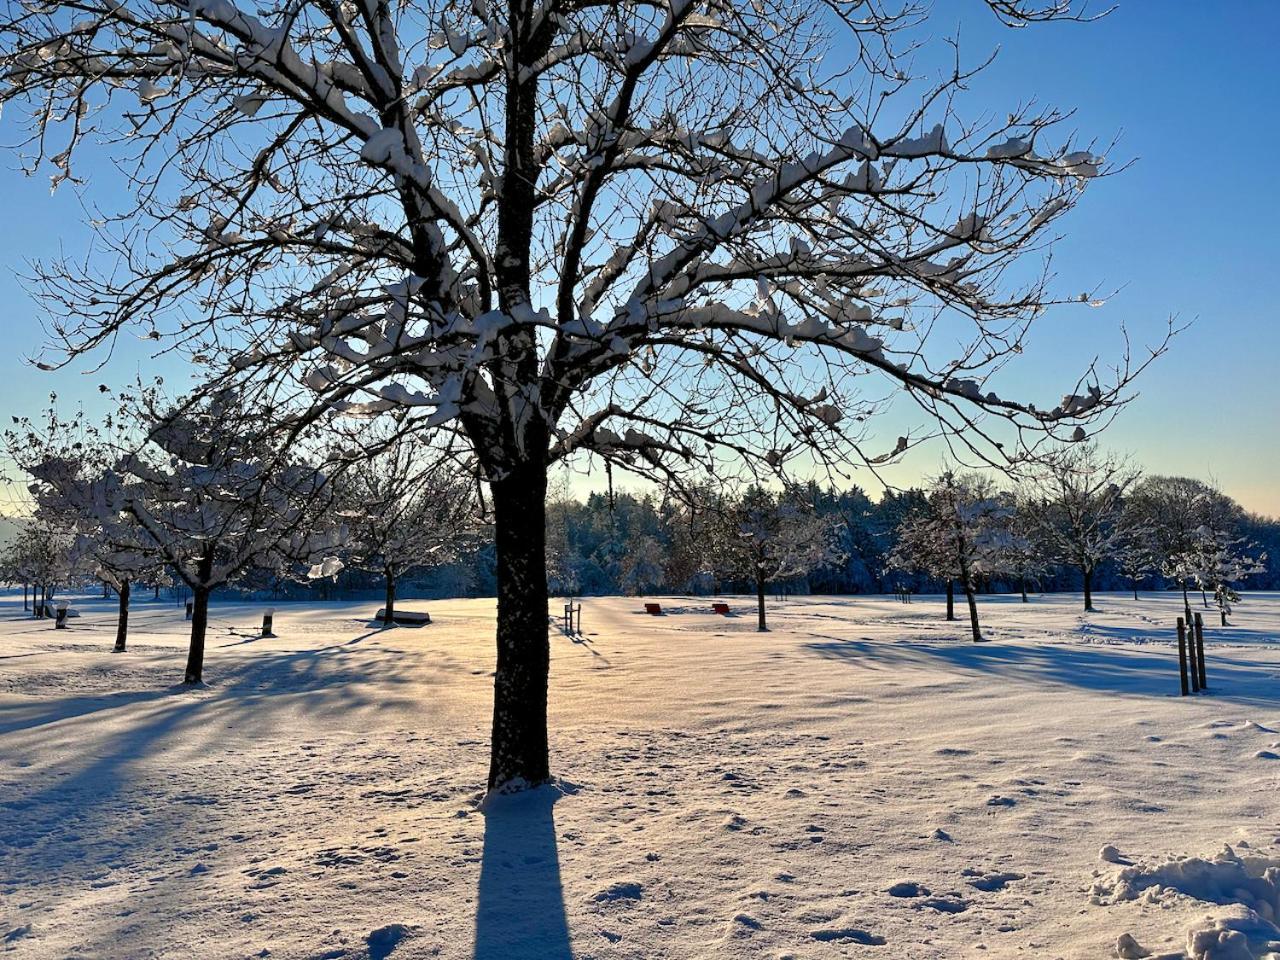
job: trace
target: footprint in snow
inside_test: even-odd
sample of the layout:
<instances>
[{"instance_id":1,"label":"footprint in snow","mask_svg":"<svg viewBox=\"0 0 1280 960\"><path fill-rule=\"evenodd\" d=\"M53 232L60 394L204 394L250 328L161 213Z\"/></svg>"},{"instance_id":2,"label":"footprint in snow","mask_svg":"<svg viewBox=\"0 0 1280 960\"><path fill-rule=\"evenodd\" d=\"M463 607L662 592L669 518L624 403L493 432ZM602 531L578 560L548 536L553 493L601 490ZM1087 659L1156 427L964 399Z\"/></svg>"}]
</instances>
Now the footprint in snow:
<instances>
[{"instance_id":1,"label":"footprint in snow","mask_svg":"<svg viewBox=\"0 0 1280 960\"><path fill-rule=\"evenodd\" d=\"M917 909L931 909L943 913L955 914L964 912L970 907L970 902L954 894L950 894L940 897L931 897L923 899L912 905Z\"/></svg>"},{"instance_id":2,"label":"footprint in snow","mask_svg":"<svg viewBox=\"0 0 1280 960\"><path fill-rule=\"evenodd\" d=\"M927 896L930 892L927 888L913 881L903 881L894 884L886 891L890 896L900 898L913 898Z\"/></svg>"},{"instance_id":3,"label":"footprint in snow","mask_svg":"<svg viewBox=\"0 0 1280 960\"><path fill-rule=\"evenodd\" d=\"M970 878L967 882L976 889L985 892L993 892L1003 890L1010 882L1026 878L1023 874L1011 872L998 872L986 873L972 868L968 868L962 871L962 875Z\"/></svg>"},{"instance_id":4,"label":"footprint in snow","mask_svg":"<svg viewBox=\"0 0 1280 960\"><path fill-rule=\"evenodd\" d=\"M403 924L393 923L371 931L366 938L370 960L384 960L392 955L402 941L413 936L412 929Z\"/></svg>"},{"instance_id":5,"label":"footprint in snow","mask_svg":"<svg viewBox=\"0 0 1280 960\"><path fill-rule=\"evenodd\" d=\"M885 945L887 941L883 937L870 933L864 929L853 927L834 927L810 931L810 938L823 942L851 943L872 946Z\"/></svg>"}]
</instances>

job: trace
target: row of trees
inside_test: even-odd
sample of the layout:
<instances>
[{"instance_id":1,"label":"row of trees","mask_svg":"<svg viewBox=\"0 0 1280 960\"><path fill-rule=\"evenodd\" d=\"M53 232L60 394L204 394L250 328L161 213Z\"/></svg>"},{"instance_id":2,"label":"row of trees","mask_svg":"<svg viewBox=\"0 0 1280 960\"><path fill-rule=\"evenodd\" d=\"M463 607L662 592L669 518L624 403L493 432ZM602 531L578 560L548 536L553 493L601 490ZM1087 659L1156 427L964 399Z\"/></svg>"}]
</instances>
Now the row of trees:
<instances>
[{"instance_id":1,"label":"row of trees","mask_svg":"<svg viewBox=\"0 0 1280 960\"><path fill-rule=\"evenodd\" d=\"M184 681L202 683L210 595L216 590L264 572L301 581L335 577L347 565L377 573L385 580L387 624L393 621L397 582L408 569L453 559L475 522L474 489L467 480L449 471L446 457L422 458L420 450L395 433L349 454L334 450L301 455L306 445L272 446L277 433L262 421L263 411L229 390L203 403L159 411L154 391L120 398L134 417L115 417L98 426L79 416L64 421L52 410L39 424L19 418L5 436L9 453L26 471L35 514L0 558L0 577L37 586L40 601L48 600L57 584L88 575L114 588L120 599L116 651L126 650L129 606L134 585L179 582L192 592L191 632Z\"/></svg>"}]
</instances>

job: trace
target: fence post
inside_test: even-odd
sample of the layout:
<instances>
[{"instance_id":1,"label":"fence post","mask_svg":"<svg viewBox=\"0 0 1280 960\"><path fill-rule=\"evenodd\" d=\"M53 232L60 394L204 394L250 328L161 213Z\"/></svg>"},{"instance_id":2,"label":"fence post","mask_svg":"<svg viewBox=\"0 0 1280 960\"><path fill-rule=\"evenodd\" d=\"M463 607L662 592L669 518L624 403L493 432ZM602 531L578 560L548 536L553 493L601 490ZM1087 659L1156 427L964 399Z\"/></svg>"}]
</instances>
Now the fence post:
<instances>
[{"instance_id":1,"label":"fence post","mask_svg":"<svg viewBox=\"0 0 1280 960\"><path fill-rule=\"evenodd\" d=\"M262 624L261 637L274 637L273 629L273 615L274 611L271 607L264 611Z\"/></svg>"},{"instance_id":2,"label":"fence post","mask_svg":"<svg viewBox=\"0 0 1280 960\"><path fill-rule=\"evenodd\" d=\"M66 629L66 621L68 614L68 606L65 601L58 604L56 611L55 629Z\"/></svg>"},{"instance_id":3,"label":"fence post","mask_svg":"<svg viewBox=\"0 0 1280 960\"><path fill-rule=\"evenodd\" d=\"M1207 691L1207 678L1204 658L1203 625L1201 614L1197 612L1194 616L1194 629L1196 653L1199 675L1199 686Z\"/></svg>"},{"instance_id":4,"label":"fence post","mask_svg":"<svg viewBox=\"0 0 1280 960\"><path fill-rule=\"evenodd\" d=\"M1177 624L1178 648L1181 689L1181 696L1187 696L1189 692L1188 672L1185 627L1183 617L1177 617Z\"/></svg>"}]
</instances>

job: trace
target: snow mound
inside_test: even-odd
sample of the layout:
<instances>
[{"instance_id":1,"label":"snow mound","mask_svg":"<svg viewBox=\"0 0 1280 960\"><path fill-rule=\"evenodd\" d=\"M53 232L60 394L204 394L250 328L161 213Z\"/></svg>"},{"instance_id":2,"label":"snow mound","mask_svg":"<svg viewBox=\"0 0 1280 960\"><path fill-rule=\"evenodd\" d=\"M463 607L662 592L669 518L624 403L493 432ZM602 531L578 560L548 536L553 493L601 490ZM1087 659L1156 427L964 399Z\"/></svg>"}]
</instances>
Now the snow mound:
<instances>
[{"instance_id":1,"label":"snow mound","mask_svg":"<svg viewBox=\"0 0 1280 960\"><path fill-rule=\"evenodd\" d=\"M1262 918L1253 910L1243 907L1236 907L1229 916L1215 919L1208 918L1201 924L1188 930L1186 952L1189 960L1280 960L1280 930L1271 922Z\"/></svg>"},{"instance_id":2,"label":"snow mound","mask_svg":"<svg viewBox=\"0 0 1280 960\"><path fill-rule=\"evenodd\" d=\"M1186 952L1189 960L1280 960L1280 927L1275 926L1280 913L1280 858L1238 854L1229 845L1212 858L1180 858L1153 865L1130 865L1092 884L1090 901L1101 904L1138 900L1149 903L1161 903L1180 897L1231 907L1225 916L1209 917L1188 931Z\"/></svg>"},{"instance_id":3,"label":"snow mound","mask_svg":"<svg viewBox=\"0 0 1280 960\"><path fill-rule=\"evenodd\" d=\"M1128 866L1093 884L1091 894L1096 903L1112 903L1139 899L1154 902L1179 894L1198 900L1220 904L1241 903L1255 910L1272 924L1280 914L1280 858L1253 855L1239 856L1229 845L1212 858L1180 858L1152 866L1140 864Z\"/></svg>"}]
</instances>

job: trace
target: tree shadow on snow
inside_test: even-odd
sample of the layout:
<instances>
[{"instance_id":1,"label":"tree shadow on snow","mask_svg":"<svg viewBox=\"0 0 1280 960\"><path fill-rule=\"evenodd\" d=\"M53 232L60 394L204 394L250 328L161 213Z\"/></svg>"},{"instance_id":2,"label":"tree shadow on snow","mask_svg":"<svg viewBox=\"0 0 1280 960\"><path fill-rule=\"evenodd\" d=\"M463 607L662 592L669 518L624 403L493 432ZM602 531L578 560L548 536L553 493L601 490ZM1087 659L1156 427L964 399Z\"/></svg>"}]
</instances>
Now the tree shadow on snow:
<instances>
[{"instance_id":1,"label":"tree shadow on snow","mask_svg":"<svg viewBox=\"0 0 1280 960\"><path fill-rule=\"evenodd\" d=\"M823 658L845 661L872 670L942 664L958 672L993 675L1022 682L1058 684L1099 691L1138 696L1178 696L1179 672L1176 648L1152 644L1139 648L1116 646L1049 643L1037 644L1003 644L999 641L981 644L964 641L941 641L879 642L868 639L855 640L830 637L821 642L805 644L804 648ZM1237 647L1229 653L1206 645L1208 693L1216 699L1249 705L1274 706L1280 702L1280 684L1275 683L1280 664L1251 658Z\"/></svg>"},{"instance_id":2,"label":"tree shadow on snow","mask_svg":"<svg viewBox=\"0 0 1280 960\"><path fill-rule=\"evenodd\" d=\"M482 864L477 899L473 960L572 960L559 866L553 806L564 793L553 785L510 796L493 796L484 812L485 826Z\"/></svg>"}]
</instances>

